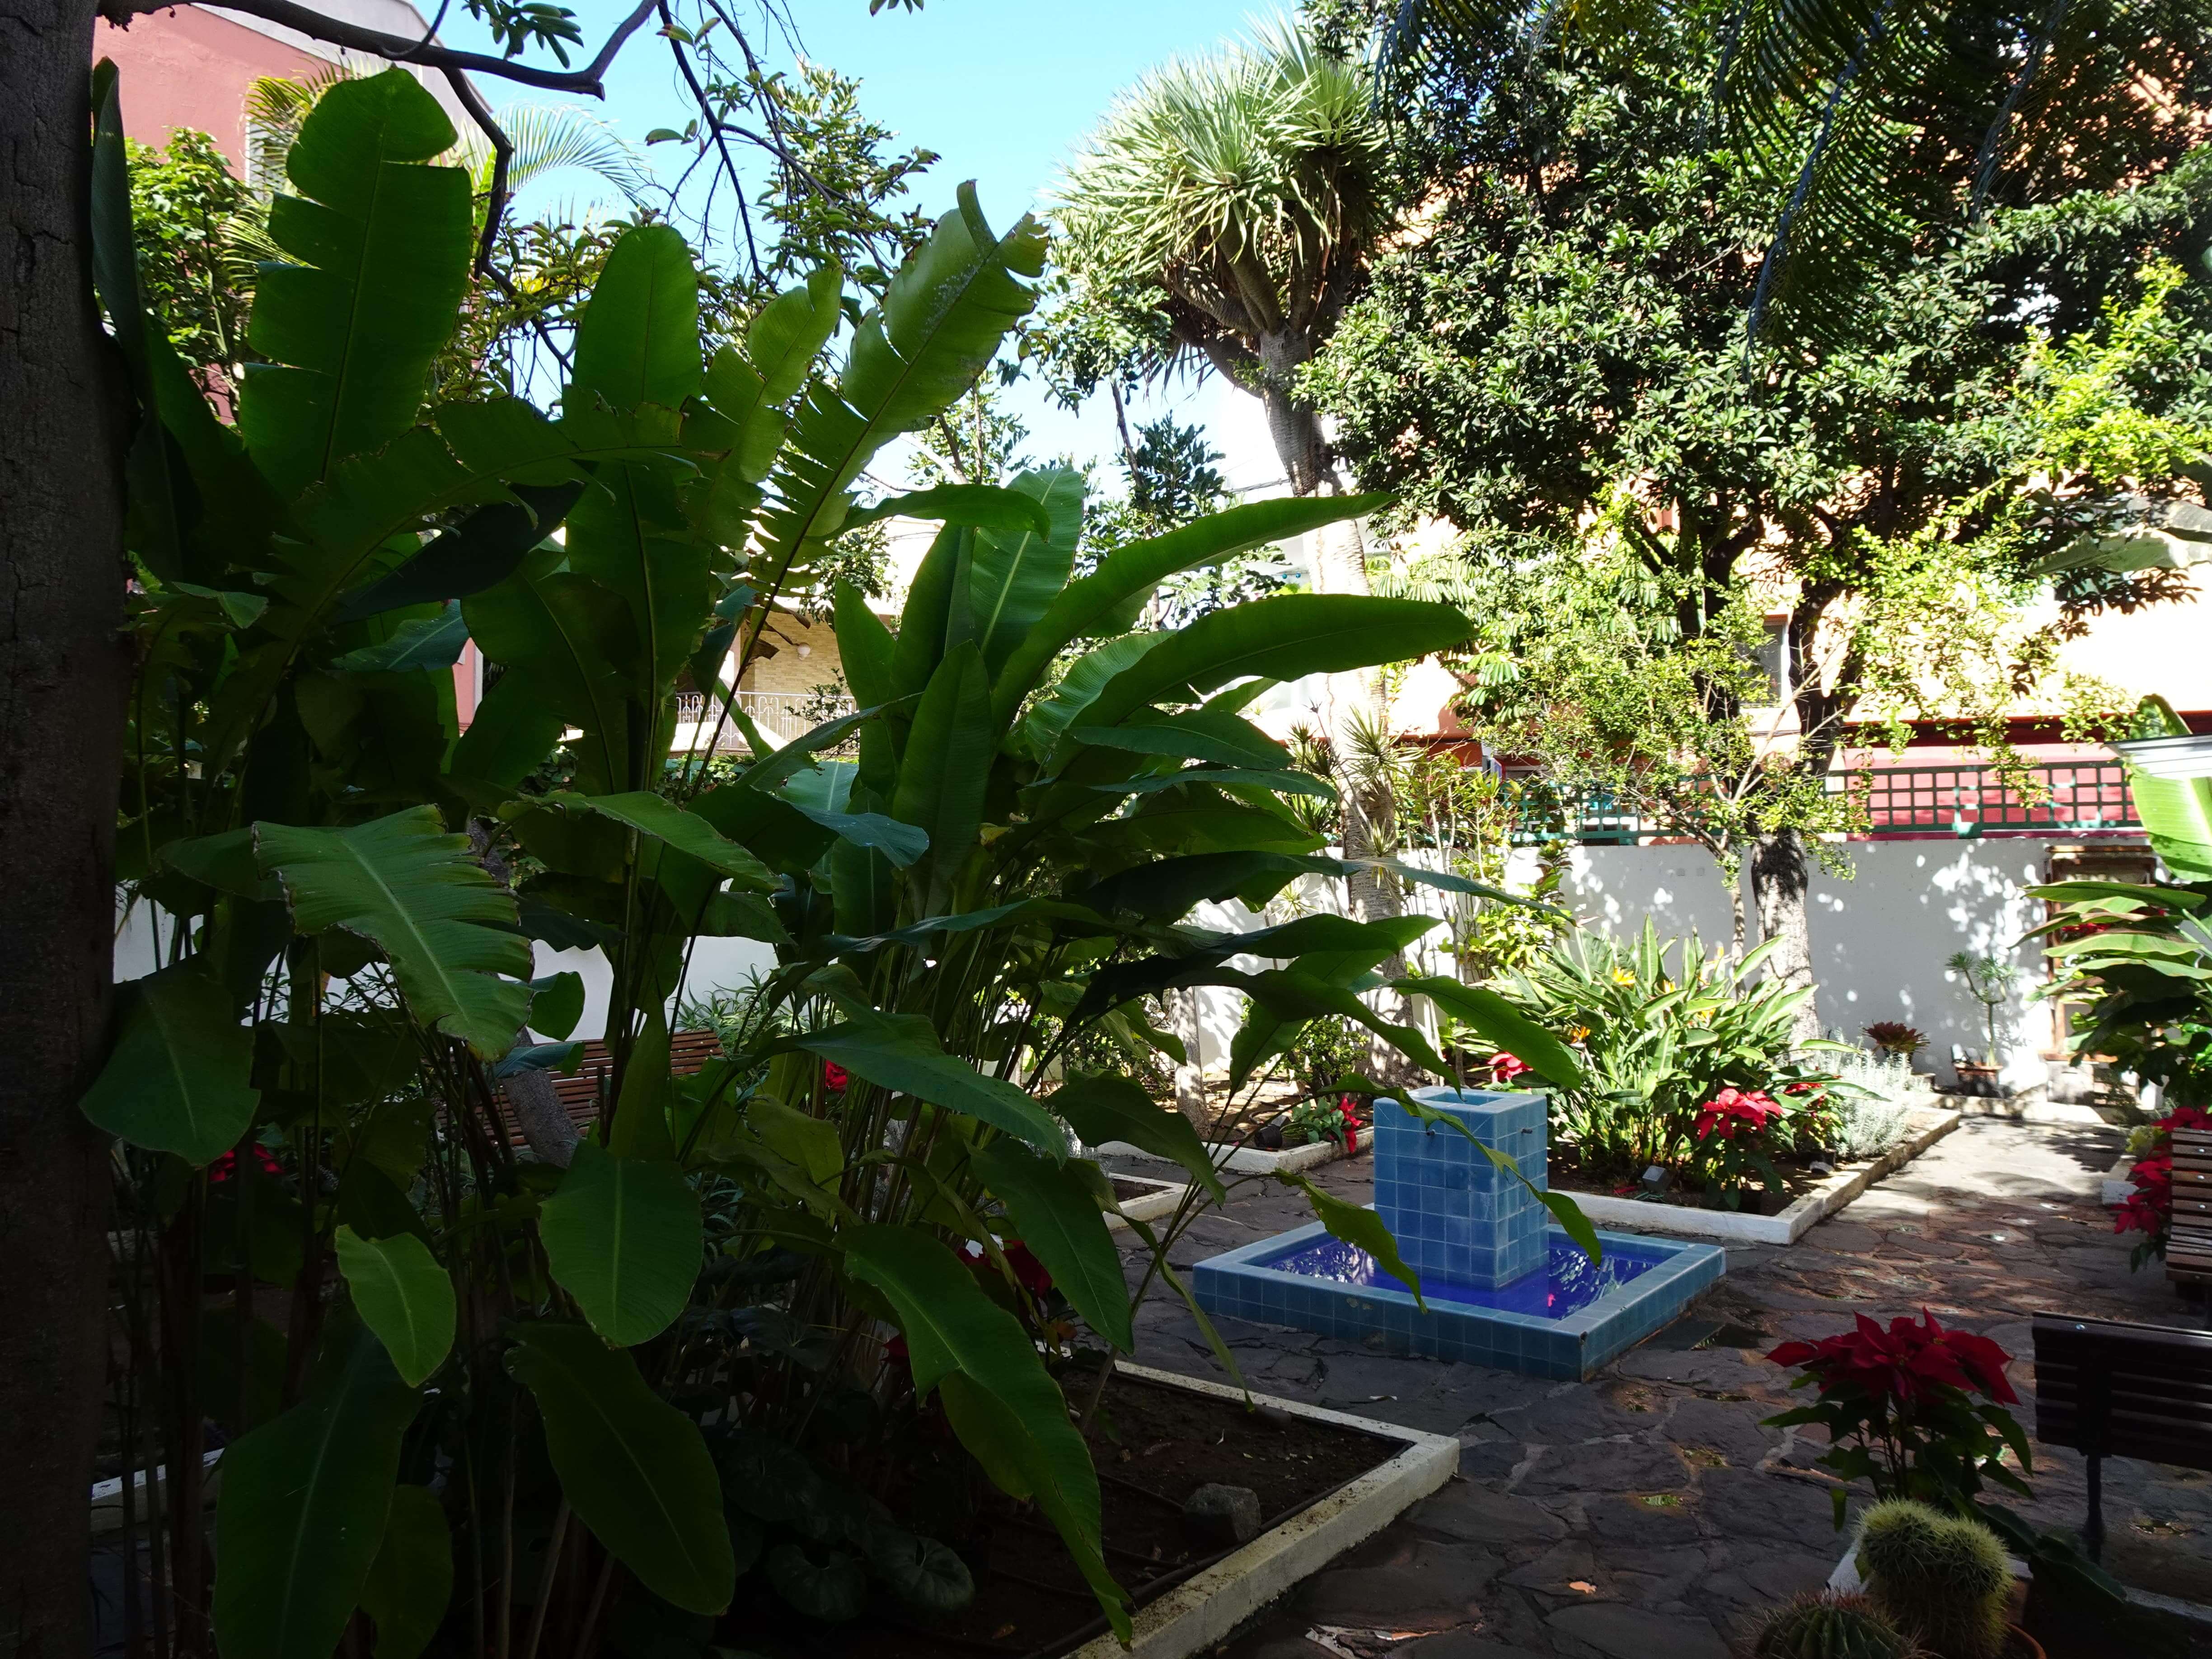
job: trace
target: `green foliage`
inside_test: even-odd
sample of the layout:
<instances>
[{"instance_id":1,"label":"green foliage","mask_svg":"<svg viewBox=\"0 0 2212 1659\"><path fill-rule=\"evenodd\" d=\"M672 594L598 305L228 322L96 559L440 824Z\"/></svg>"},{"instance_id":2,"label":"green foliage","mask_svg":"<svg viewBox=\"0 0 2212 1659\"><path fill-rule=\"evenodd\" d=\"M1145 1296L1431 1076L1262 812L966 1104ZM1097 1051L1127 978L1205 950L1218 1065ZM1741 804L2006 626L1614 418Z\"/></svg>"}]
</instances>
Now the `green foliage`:
<instances>
[{"instance_id":1,"label":"green foliage","mask_svg":"<svg viewBox=\"0 0 2212 1659\"><path fill-rule=\"evenodd\" d=\"M2013 1577L2004 1548L1992 1532L1977 1520L1951 1516L1911 1499L1893 1499L1870 1508L1861 1520L1856 1544L1858 1563L1873 1602L1901 1628L1911 1630L1940 1659L1996 1659L2007 1639L2006 1610Z\"/></svg>"},{"instance_id":2,"label":"green foliage","mask_svg":"<svg viewBox=\"0 0 2212 1659\"><path fill-rule=\"evenodd\" d=\"M1751 1647L1755 1659L1911 1659L1915 1644L1883 1620L1866 1597L1826 1592L1799 1596L1765 1617Z\"/></svg>"},{"instance_id":3,"label":"green foliage","mask_svg":"<svg viewBox=\"0 0 2212 1659\"><path fill-rule=\"evenodd\" d=\"M434 101L398 70L330 88L301 122L271 232L305 264L268 270L254 336L280 366L256 377L235 429L175 386L137 287L110 99L97 211L102 290L173 469L134 471L136 689L127 749L125 878L162 925L168 966L126 991L118 1048L85 1108L117 1133L134 1226L206 1218L205 1281L185 1267L143 1288L185 1322L228 1292L237 1353L257 1350L252 1309L290 1310L273 1380L236 1364L216 1419L240 1430L271 1392L284 1407L226 1459L216 1639L241 1651L327 1650L358 1605L406 1644L452 1639L434 1564L446 1535L517 1558L564 1503L583 1530L544 1570L602 1583L618 1564L654 1617L720 1613L744 1575L825 1617L871 1581L927 1607L966 1595L947 1538L979 1518L884 1517L885 1470L928 1468L930 1496L995 1485L1040 1506L1119 1629L1127 1613L1103 1553L1097 1478L1054 1374L1071 1310L1105 1344L1127 1349L1134 1328L1095 1170L1072 1160L1068 1132L1159 1149L1222 1191L1190 1125L1122 1079L1058 1079L1077 1038L1146 1032L1141 1000L1211 971L1291 1029L1323 1015L1356 1019L1441 1073L1417 1029L1381 1021L1352 988L1409 930L1314 916L1259 941L1182 926L1204 896L1267 898L1302 874L1350 874L1283 802L1321 788L1236 712L1254 679L1365 666L1464 641L1465 617L1435 601L1280 593L1127 643L1119 621L1163 580L1375 506L1365 497L1249 504L1120 545L1079 577L1081 480L1060 468L905 503L945 523L894 634L835 592L860 710L775 750L723 695L758 657L769 611L817 584L879 452L957 404L1033 301L1042 237L1027 220L1000 235L966 191L854 326L838 374L815 367L842 313L839 272L818 271L707 350L692 255L668 226L632 228L605 252L552 413L500 395L430 401L471 256L466 175L428 161L450 142ZM553 1060L524 1027L579 1035L577 983L537 971L532 945L601 951L609 978L597 1123L559 1170L524 1153L500 1094ZM714 1020L723 1057L678 1077L666 1015L697 939L758 939L773 961ZM763 1443L854 1475L836 1519L764 1549L736 1449ZM463 737L441 649L458 621L499 675ZM283 1389L327 1324L345 1364L296 1401ZM684 676L722 716L689 750L674 745ZM1057 1283L1049 1298L1024 1285L999 1236L1016 1228ZM355 1340L320 1294L332 1255L368 1328ZM1195 1195L1149 1244L1158 1276L1201 1202ZM197 1415L163 1448L173 1468L199 1458ZM1282 966L1242 976L1222 964L1259 944ZM911 1370L879 1352L895 1326ZM237 1150L219 1181L193 1166Z\"/></svg>"},{"instance_id":4,"label":"green foliage","mask_svg":"<svg viewBox=\"0 0 2212 1659\"><path fill-rule=\"evenodd\" d=\"M1757 972L1771 947L1763 946L1735 963L1723 950L1706 956L1699 941L1662 941L1649 920L1640 935L1626 945L1594 933L1563 939L1542 959L1500 980L1498 990L1514 1010L1558 1042L1576 1044L1580 1060L1552 1093L1553 1133L1571 1144L1586 1171L1633 1178L1651 1164L1681 1167L1694 1158L1698 1114L1723 1088L1771 1091L1792 1075L1792 1018L1806 994ZM1548 1048L1531 1053L1499 1042L1545 1077Z\"/></svg>"},{"instance_id":5,"label":"green foliage","mask_svg":"<svg viewBox=\"0 0 2212 1659\"><path fill-rule=\"evenodd\" d=\"M128 143L131 218L137 229L138 273L147 303L167 319L171 343L179 360L195 370L219 369L234 377L245 357L246 320L254 288L254 263L240 240L262 216L252 190L233 173L213 138L191 129L178 129L161 149Z\"/></svg>"}]
</instances>

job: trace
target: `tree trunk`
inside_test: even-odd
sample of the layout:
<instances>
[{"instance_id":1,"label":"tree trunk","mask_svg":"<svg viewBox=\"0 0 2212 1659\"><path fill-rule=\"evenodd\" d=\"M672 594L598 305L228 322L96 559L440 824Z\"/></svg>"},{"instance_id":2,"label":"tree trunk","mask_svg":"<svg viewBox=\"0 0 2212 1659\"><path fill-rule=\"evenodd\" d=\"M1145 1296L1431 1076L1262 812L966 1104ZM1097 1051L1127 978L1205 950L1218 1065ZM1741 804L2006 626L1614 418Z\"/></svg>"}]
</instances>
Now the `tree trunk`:
<instances>
[{"instance_id":1,"label":"tree trunk","mask_svg":"<svg viewBox=\"0 0 2212 1659\"><path fill-rule=\"evenodd\" d=\"M1187 1059L1173 1066L1175 1097L1176 1108L1203 1135L1210 1129L1201 1063L1202 1036L1199 992L1194 987L1170 988L1162 994L1171 1032L1183 1043Z\"/></svg>"},{"instance_id":2,"label":"tree trunk","mask_svg":"<svg viewBox=\"0 0 2212 1659\"><path fill-rule=\"evenodd\" d=\"M112 856L128 665L123 644L120 381L98 323L89 276L89 99L94 9L90 0L0 0L0 212L8 219L7 278L0 289L0 870L7 874L0 950L0 1466L8 1471L7 1500L0 1504L0 1654L13 1659L72 1659L88 1651L88 1496L106 1376L109 1178L104 1142L76 1110L100 1060L111 987L114 901Z\"/></svg>"},{"instance_id":3,"label":"tree trunk","mask_svg":"<svg viewBox=\"0 0 2212 1659\"><path fill-rule=\"evenodd\" d=\"M1388 777L1354 779L1349 737L1354 720L1363 719L1387 737L1390 735L1389 700L1382 672L1372 669L1329 676L1319 714L1345 786L1341 806L1343 853L1348 859L1370 856L1395 848L1395 799ZM1287 390L1290 375L1311 351L1285 337L1263 337L1258 353L1266 372L1261 392L1273 441L1295 494L1342 493L1344 489L1316 412ZM1363 531L1358 520L1347 520L1313 532L1311 565L1315 592L1363 595L1370 593ZM1404 913L1395 878L1363 871L1347 878L1348 912L1357 921L1394 919ZM1414 1068L1379 1037L1370 1045L1370 1070L1381 1080L1400 1085L1416 1081ZM1375 1005L1384 1018L1402 1024L1414 1024L1413 1009L1403 995L1386 989L1375 994ZM1401 956L1395 953L1380 966L1387 976L1401 977L1407 970Z\"/></svg>"},{"instance_id":4,"label":"tree trunk","mask_svg":"<svg viewBox=\"0 0 2212 1659\"><path fill-rule=\"evenodd\" d=\"M1808 917L1809 872L1802 837L1794 829L1759 836L1751 863L1754 898L1763 939L1781 941L1765 963L1769 975L1790 988L1812 991L1816 988L1811 964ZM1792 1028L1793 1039L1802 1044L1820 1036L1816 996L1809 994L1796 1012Z\"/></svg>"}]
</instances>

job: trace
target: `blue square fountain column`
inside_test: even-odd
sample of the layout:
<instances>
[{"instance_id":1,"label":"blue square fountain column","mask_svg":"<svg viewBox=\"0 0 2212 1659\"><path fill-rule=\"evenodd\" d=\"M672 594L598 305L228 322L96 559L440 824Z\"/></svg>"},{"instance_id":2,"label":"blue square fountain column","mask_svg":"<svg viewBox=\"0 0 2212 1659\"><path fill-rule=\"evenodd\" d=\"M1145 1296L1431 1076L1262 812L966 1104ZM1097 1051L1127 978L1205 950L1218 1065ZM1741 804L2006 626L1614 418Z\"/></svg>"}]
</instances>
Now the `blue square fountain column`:
<instances>
[{"instance_id":1,"label":"blue square fountain column","mask_svg":"<svg viewBox=\"0 0 2212 1659\"><path fill-rule=\"evenodd\" d=\"M1377 1099L1374 1115L1375 1206L1397 1240L1401 1257L1425 1279L1433 1277L1487 1288L1508 1285L1546 1266L1549 1215L1534 1193L1450 1127L1416 1119L1395 1101ZM1530 1093L1480 1093L1429 1088L1413 1091L1415 1101L1463 1126L1479 1141L1512 1159L1528 1182L1540 1188L1547 1184L1546 1102Z\"/></svg>"}]
</instances>

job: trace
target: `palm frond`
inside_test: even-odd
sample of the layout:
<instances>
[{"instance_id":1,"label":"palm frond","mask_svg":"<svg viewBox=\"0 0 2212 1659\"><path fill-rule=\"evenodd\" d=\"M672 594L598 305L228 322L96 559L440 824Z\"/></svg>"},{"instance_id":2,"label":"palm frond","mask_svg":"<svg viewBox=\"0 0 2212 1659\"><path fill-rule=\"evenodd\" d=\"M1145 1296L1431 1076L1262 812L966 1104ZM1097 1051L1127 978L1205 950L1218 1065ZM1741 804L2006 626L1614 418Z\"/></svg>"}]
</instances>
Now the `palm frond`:
<instances>
[{"instance_id":1,"label":"palm frond","mask_svg":"<svg viewBox=\"0 0 2212 1659\"><path fill-rule=\"evenodd\" d=\"M567 106L530 104L510 106L500 112L500 122L514 149L508 175L509 188L518 191L539 178L572 167L592 174L619 191L629 202L636 203L655 181L637 151L605 121L587 111ZM465 132L449 158L470 168L479 195L489 190L494 153L487 141L472 129Z\"/></svg>"}]
</instances>

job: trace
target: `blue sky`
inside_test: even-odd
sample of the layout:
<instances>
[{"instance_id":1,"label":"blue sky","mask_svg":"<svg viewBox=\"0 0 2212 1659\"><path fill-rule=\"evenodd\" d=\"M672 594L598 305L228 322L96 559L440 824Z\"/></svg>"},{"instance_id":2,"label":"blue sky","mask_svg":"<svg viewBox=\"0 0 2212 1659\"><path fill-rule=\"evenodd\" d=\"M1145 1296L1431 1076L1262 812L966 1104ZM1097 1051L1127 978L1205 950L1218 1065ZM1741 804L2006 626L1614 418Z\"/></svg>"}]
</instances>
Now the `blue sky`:
<instances>
[{"instance_id":1,"label":"blue sky","mask_svg":"<svg viewBox=\"0 0 2212 1659\"><path fill-rule=\"evenodd\" d=\"M1249 20L1272 7L1237 0L933 0L917 14L888 8L872 18L865 0L794 0L791 7L808 57L860 80L862 108L899 135L901 147L926 146L944 158L918 182L915 197L929 210L949 208L957 183L973 178L988 215L1000 225L1043 201L1060 167L1121 89L1168 58L1202 52L1245 31ZM1252 487L1280 477L1255 400L1216 381L1197 389L1180 386L1152 402L1206 425L1234 483ZM605 112L620 133L637 143L655 126L683 127L690 114L665 43L642 31L628 46L611 75ZM1079 460L1111 456L1116 444L1103 398L1076 417L1024 387L1016 407L1032 431L1030 447L1042 459L1069 452ZM614 0L573 0L592 49L626 7ZM442 34L453 45L485 46L480 29L456 7ZM495 105L524 100L526 92L487 82ZM680 163L676 145L660 145L653 153L656 164Z\"/></svg>"}]
</instances>

